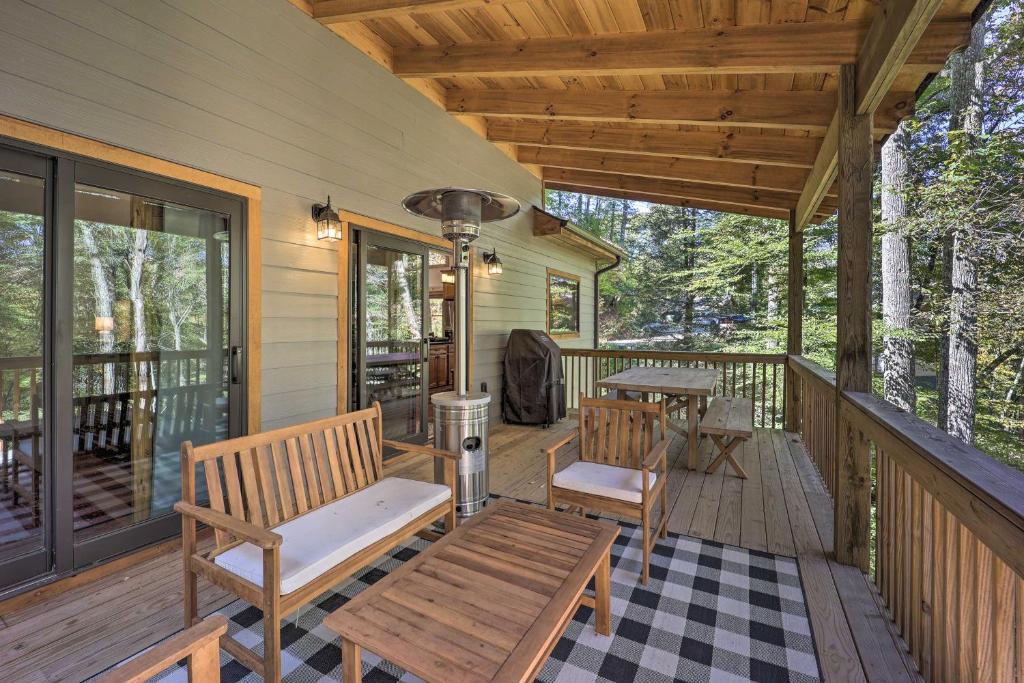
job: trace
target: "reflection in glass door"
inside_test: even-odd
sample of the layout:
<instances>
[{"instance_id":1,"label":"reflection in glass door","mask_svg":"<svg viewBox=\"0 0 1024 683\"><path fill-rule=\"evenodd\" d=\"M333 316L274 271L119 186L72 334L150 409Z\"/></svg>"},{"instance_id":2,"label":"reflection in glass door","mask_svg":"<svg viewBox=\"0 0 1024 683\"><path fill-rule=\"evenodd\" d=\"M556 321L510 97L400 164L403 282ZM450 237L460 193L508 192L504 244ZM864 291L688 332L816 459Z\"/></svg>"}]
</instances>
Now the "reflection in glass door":
<instances>
[{"instance_id":1,"label":"reflection in glass door","mask_svg":"<svg viewBox=\"0 0 1024 683\"><path fill-rule=\"evenodd\" d=\"M426 436L428 335L427 270L427 250L413 243L362 232L359 238L359 295L358 299L359 347L357 366L359 370L359 404L365 408L378 400L382 406L384 438L422 441Z\"/></svg>"},{"instance_id":2,"label":"reflection in glass door","mask_svg":"<svg viewBox=\"0 0 1024 683\"><path fill-rule=\"evenodd\" d=\"M0 146L0 425L0 590L49 574L61 574L177 534L181 528L172 506L180 497L180 446L185 439L200 444L240 434L245 421L244 388L243 204L237 198L48 152Z\"/></svg>"},{"instance_id":3,"label":"reflection in glass door","mask_svg":"<svg viewBox=\"0 0 1024 683\"><path fill-rule=\"evenodd\" d=\"M41 573L49 567L48 539L52 522L47 507L50 470L44 454L44 416L43 393L44 379L45 263L46 187L47 161L43 158L0 149L0 274L4 282L0 290L0 577L0 586Z\"/></svg>"},{"instance_id":4,"label":"reflection in glass door","mask_svg":"<svg viewBox=\"0 0 1024 683\"><path fill-rule=\"evenodd\" d=\"M239 381L239 342L232 337L232 280L232 201L219 205L216 197L193 197L103 169L80 169L76 175L74 233L72 411L73 527L76 565L109 554L113 549L158 538L175 522L170 515L180 496L180 444L188 439L198 446L239 432L237 412L230 409L234 385ZM180 196L181 200L197 199L202 208L166 198Z\"/></svg>"}]
</instances>

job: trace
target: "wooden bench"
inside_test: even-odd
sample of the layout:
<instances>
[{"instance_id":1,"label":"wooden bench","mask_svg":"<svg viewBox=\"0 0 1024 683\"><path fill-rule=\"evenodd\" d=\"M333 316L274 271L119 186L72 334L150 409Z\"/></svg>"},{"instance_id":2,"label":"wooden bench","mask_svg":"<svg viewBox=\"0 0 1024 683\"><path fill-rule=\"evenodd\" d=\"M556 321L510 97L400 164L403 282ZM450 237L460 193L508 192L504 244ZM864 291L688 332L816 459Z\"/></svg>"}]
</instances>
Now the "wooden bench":
<instances>
[{"instance_id":1,"label":"wooden bench","mask_svg":"<svg viewBox=\"0 0 1024 683\"><path fill-rule=\"evenodd\" d=\"M185 621L187 628L197 621L197 576L202 576L264 611L264 659L231 637L222 638L222 647L246 667L263 675L265 681L280 681L280 619L344 580L410 536L424 530L443 517L447 531L455 528L455 469L459 455L428 447L383 440L381 407L376 401L371 408L309 423L196 447L189 442L182 444L182 499L174 508L182 515ZM382 476L384 446L444 459L445 485ZM196 523L204 523L215 529L215 548L205 555L196 551ZM201 463L210 507L197 506L197 465Z\"/></svg>"},{"instance_id":2,"label":"wooden bench","mask_svg":"<svg viewBox=\"0 0 1024 683\"><path fill-rule=\"evenodd\" d=\"M227 618L222 615L213 615L192 627L171 637L133 659L101 676L96 683L145 683L181 660L187 658L189 681L220 681L219 639L227 635Z\"/></svg>"},{"instance_id":3,"label":"wooden bench","mask_svg":"<svg viewBox=\"0 0 1024 683\"><path fill-rule=\"evenodd\" d=\"M713 474L723 462L727 461L739 477L744 479L748 476L733 455L733 451L741 444L753 436L753 407L752 398L716 397L711 400L700 426L700 433L710 436L720 452L705 471L709 474Z\"/></svg>"}]
</instances>

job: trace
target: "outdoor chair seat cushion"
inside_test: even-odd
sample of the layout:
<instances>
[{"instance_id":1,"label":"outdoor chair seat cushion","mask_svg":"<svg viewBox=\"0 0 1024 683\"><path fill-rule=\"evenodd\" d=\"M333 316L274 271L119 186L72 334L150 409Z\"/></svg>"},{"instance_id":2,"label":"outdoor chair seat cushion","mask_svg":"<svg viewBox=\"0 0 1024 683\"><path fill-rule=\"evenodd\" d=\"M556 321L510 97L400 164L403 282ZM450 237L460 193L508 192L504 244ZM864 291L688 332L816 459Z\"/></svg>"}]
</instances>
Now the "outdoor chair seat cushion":
<instances>
[{"instance_id":1,"label":"outdoor chair seat cushion","mask_svg":"<svg viewBox=\"0 0 1024 683\"><path fill-rule=\"evenodd\" d=\"M365 548L400 529L428 511L452 498L449 486L393 477L387 477L370 486L297 517L272 529L283 537L280 552L281 594L285 595L301 588ZM249 543L243 543L215 557L217 565L261 587L263 582L263 550Z\"/></svg>"},{"instance_id":2,"label":"outdoor chair seat cushion","mask_svg":"<svg viewBox=\"0 0 1024 683\"><path fill-rule=\"evenodd\" d=\"M552 484L557 487L639 504L642 500L642 470L584 461L577 461L553 475ZM656 472L649 472L649 489L653 487L657 479Z\"/></svg>"}]
</instances>

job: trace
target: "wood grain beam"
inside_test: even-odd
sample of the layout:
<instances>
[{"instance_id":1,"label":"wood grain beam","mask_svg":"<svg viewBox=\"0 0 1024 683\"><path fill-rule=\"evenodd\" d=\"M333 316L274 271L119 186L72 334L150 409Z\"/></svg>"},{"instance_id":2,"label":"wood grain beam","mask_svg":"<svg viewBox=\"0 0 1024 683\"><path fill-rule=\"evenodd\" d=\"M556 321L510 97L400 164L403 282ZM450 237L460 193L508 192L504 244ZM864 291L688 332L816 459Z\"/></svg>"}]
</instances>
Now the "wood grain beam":
<instances>
[{"instance_id":1,"label":"wood grain beam","mask_svg":"<svg viewBox=\"0 0 1024 683\"><path fill-rule=\"evenodd\" d=\"M852 21L746 25L685 30L638 32L603 35L481 42L395 49L395 73L402 77L521 77L563 75L627 75L713 73L809 73L836 72L840 65L854 63L869 31L868 23ZM904 61L929 71L940 70L948 53L960 44L970 29L970 21L960 19L937 23L916 49L908 52Z\"/></svg>"},{"instance_id":2,"label":"wood grain beam","mask_svg":"<svg viewBox=\"0 0 1024 683\"><path fill-rule=\"evenodd\" d=\"M790 212L786 210L761 207L754 207L710 201L631 191L582 186L558 182L550 181L545 183L546 189L619 199L690 208L727 213L785 220ZM819 222L826 217L817 215L811 222Z\"/></svg>"},{"instance_id":3,"label":"wood grain beam","mask_svg":"<svg viewBox=\"0 0 1024 683\"><path fill-rule=\"evenodd\" d=\"M783 92L708 90L644 91L526 90L478 90L452 89L447 92L447 108L449 112L501 117L556 119L575 119L597 121L628 121L715 126L797 129L824 132L832 119L835 107L835 93L819 91L787 91ZM894 130L899 119L908 114L915 99L913 93L894 93L886 97L876 116L876 124L883 130Z\"/></svg>"},{"instance_id":4,"label":"wood grain beam","mask_svg":"<svg viewBox=\"0 0 1024 683\"><path fill-rule=\"evenodd\" d=\"M854 103L856 114L874 112L875 124L883 117L892 116L886 109L891 94L886 95L899 72L917 50L925 35L942 26L953 26L950 22L931 22L943 0L887 0L882 3L871 24L859 52L855 68ZM823 195L823 188L832 184L837 175L839 122L838 111L829 126L819 153L803 191L797 210L797 225L801 228L816 211L817 203ZM959 41L951 46L946 56L969 39L969 27L968 36L959 36ZM886 120L884 124L889 131L896 129L892 121ZM907 115L911 114L914 102L912 98L905 110Z\"/></svg>"},{"instance_id":5,"label":"wood grain beam","mask_svg":"<svg viewBox=\"0 0 1024 683\"><path fill-rule=\"evenodd\" d=\"M518 146L517 160L521 163L536 164L547 167L598 171L658 178L664 178L733 186L799 192L807 176L805 169L669 157L632 154L613 152L601 152L527 146Z\"/></svg>"},{"instance_id":6,"label":"wood grain beam","mask_svg":"<svg viewBox=\"0 0 1024 683\"><path fill-rule=\"evenodd\" d=\"M543 173L545 183L562 183L585 187L619 190L681 198L685 198L760 208L770 208L788 210L795 207L798 194L794 193L727 186L599 172L545 167Z\"/></svg>"},{"instance_id":7,"label":"wood grain beam","mask_svg":"<svg viewBox=\"0 0 1024 683\"><path fill-rule=\"evenodd\" d=\"M501 0L314 0L312 7L312 16L321 23L326 25L400 16L412 13L422 13L476 7L503 1Z\"/></svg>"},{"instance_id":8,"label":"wood grain beam","mask_svg":"<svg viewBox=\"0 0 1024 683\"><path fill-rule=\"evenodd\" d=\"M820 139L789 136L765 135L695 130L682 131L662 128L555 120L551 121L496 119L487 120L487 136L490 141L544 147L601 151L614 151L697 159L711 159L729 162L764 164L808 168L813 166Z\"/></svg>"}]
</instances>

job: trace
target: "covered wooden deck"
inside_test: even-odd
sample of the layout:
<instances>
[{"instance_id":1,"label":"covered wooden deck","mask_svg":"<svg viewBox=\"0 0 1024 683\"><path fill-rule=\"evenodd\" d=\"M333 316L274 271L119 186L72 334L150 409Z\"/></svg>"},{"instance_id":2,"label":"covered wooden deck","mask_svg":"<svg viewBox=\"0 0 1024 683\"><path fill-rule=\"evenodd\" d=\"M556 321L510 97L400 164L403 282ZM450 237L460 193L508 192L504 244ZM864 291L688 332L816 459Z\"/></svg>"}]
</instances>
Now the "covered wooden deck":
<instances>
[{"instance_id":1,"label":"covered wooden deck","mask_svg":"<svg viewBox=\"0 0 1024 683\"><path fill-rule=\"evenodd\" d=\"M914 680L913 665L863 573L828 559L832 541L832 504L798 437L779 430L760 429L741 451L738 459L751 477L742 481L721 467L713 476L685 469L685 440L677 435L670 448L669 475L670 531L763 551L798 557L822 673L827 681ZM0 679L23 681L81 681L181 629L181 569L177 539L147 552L143 561L130 566L116 562L61 584L26 593L0 606ZM574 427L571 418L550 429L498 425L491 433L491 490L497 494L539 502L544 500L545 463L539 447L556 433ZM234 599L209 585L200 582L201 613L211 612ZM425 478L432 475L427 466L414 461L390 473ZM704 441L700 453L702 467L710 461L709 442ZM564 465L574 457L572 445L559 454Z\"/></svg>"}]
</instances>

